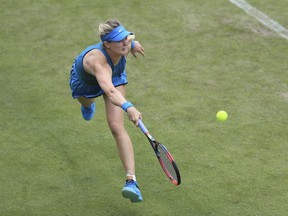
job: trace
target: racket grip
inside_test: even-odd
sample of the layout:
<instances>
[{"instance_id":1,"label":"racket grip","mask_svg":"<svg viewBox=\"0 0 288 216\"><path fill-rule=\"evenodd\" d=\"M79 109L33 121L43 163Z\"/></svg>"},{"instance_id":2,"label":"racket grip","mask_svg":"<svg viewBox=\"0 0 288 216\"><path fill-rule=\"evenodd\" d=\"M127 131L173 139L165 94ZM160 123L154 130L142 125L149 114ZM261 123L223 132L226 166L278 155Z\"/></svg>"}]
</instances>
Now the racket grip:
<instances>
[{"instance_id":1,"label":"racket grip","mask_svg":"<svg viewBox=\"0 0 288 216\"><path fill-rule=\"evenodd\" d=\"M138 120L138 125L143 133L146 134L148 133L148 131L141 119Z\"/></svg>"}]
</instances>

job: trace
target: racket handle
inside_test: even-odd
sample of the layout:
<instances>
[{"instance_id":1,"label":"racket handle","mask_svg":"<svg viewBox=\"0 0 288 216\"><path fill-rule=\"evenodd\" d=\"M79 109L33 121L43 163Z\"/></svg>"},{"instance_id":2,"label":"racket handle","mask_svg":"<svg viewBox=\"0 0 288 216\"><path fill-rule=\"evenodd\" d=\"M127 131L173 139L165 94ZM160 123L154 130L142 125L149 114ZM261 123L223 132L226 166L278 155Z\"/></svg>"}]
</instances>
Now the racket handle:
<instances>
[{"instance_id":1,"label":"racket handle","mask_svg":"<svg viewBox=\"0 0 288 216\"><path fill-rule=\"evenodd\" d=\"M141 119L138 120L138 125L143 133L146 134L148 133L148 131Z\"/></svg>"}]
</instances>

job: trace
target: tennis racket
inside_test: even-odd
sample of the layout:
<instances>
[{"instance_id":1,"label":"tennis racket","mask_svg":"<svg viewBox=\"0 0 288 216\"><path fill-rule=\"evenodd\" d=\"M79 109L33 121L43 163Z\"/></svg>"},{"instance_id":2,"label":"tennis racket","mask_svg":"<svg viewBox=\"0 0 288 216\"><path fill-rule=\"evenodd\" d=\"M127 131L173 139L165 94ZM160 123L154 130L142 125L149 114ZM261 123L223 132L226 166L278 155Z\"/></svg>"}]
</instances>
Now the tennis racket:
<instances>
[{"instance_id":1,"label":"tennis racket","mask_svg":"<svg viewBox=\"0 0 288 216\"><path fill-rule=\"evenodd\" d=\"M145 136L146 136L150 143L157 157L162 168L166 175L175 186L180 185L181 181L180 173L178 169L175 161L170 153L165 146L154 139L145 126L141 120L139 118L138 123L138 125Z\"/></svg>"}]
</instances>

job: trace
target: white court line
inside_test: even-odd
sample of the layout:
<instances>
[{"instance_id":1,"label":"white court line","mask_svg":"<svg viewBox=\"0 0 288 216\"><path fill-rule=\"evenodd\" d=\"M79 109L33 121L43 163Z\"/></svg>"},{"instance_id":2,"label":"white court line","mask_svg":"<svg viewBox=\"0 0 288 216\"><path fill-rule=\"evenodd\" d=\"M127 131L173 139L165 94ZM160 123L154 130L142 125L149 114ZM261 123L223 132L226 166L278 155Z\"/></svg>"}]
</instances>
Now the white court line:
<instances>
[{"instance_id":1,"label":"white court line","mask_svg":"<svg viewBox=\"0 0 288 216\"><path fill-rule=\"evenodd\" d=\"M288 30L284 27L272 19L271 19L265 14L258 10L254 7L252 6L244 0L229 0L229 1L245 11L248 15L252 16L267 27L272 30L278 34L282 37L286 39L288 39Z\"/></svg>"}]
</instances>

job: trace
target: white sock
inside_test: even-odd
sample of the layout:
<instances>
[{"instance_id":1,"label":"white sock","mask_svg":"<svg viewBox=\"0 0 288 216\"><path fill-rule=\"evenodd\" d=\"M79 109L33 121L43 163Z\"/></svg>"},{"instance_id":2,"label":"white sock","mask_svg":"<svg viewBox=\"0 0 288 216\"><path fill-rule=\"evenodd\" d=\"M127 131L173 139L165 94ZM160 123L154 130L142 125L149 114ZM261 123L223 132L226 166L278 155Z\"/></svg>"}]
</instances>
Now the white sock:
<instances>
[{"instance_id":1,"label":"white sock","mask_svg":"<svg viewBox=\"0 0 288 216\"><path fill-rule=\"evenodd\" d=\"M131 176L133 180L136 181L136 176L135 175L127 174L126 173L126 177L130 179L131 179Z\"/></svg>"}]
</instances>

